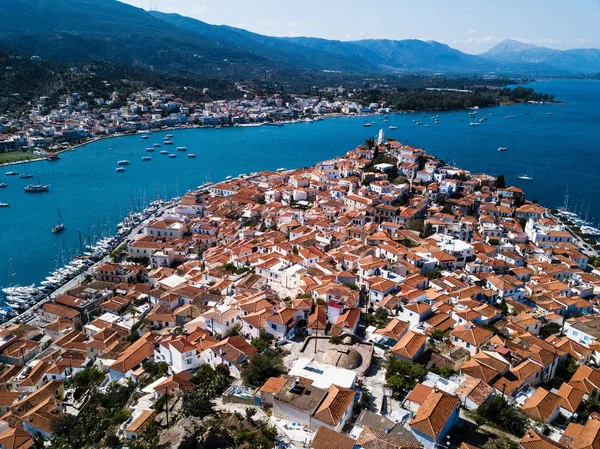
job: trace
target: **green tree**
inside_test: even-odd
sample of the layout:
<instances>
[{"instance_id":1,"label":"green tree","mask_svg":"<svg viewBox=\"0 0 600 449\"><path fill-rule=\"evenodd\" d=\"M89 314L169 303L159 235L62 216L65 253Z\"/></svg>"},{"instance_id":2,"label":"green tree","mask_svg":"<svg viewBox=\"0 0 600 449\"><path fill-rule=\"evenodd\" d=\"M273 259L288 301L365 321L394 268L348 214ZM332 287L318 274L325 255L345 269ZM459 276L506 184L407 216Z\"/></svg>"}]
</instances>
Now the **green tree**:
<instances>
[{"instance_id":1,"label":"green tree","mask_svg":"<svg viewBox=\"0 0 600 449\"><path fill-rule=\"evenodd\" d=\"M399 399L406 395L416 384L424 379L427 372L426 368L422 364L409 362L397 359L394 355L390 355L385 363L386 369L386 383L392 390L395 398Z\"/></svg>"},{"instance_id":2,"label":"green tree","mask_svg":"<svg viewBox=\"0 0 600 449\"><path fill-rule=\"evenodd\" d=\"M502 189L506 187L505 175L504 174L500 174L496 179L495 184L495 188L498 189Z\"/></svg>"},{"instance_id":3,"label":"green tree","mask_svg":"<svg viewBox=\"0 0 600 449\"><path fill-rule=\"evenodd\" d=\"M260 387L271 377L278 377L286 372L281 358L274 350L268 350L261 354L256 354L242 371L242 378L245 384L256 387Z\"/></svg>"}]
</instances>

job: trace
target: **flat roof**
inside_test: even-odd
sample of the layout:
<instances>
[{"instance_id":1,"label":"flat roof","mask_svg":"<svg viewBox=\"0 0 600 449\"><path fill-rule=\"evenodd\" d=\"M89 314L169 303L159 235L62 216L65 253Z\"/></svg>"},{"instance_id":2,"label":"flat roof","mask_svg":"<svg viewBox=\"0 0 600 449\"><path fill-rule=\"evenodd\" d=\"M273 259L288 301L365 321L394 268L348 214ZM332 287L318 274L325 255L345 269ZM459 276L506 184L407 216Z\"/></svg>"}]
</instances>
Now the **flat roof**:
<instances>
[{"instance_id":1,"label":"flat roof","mask_svg":"<svg viewBox=\"0 0 600 449\"><path fill-rule=\"evenodd\" d=\"M313 381L313 386L324 389L328 388L333 384L345 388L353 388L357 374L353 371L347 369L335 367L306 358L302 358L297 360L288 375L296 377L302 377Z\"/></svg>"}]
</instances>

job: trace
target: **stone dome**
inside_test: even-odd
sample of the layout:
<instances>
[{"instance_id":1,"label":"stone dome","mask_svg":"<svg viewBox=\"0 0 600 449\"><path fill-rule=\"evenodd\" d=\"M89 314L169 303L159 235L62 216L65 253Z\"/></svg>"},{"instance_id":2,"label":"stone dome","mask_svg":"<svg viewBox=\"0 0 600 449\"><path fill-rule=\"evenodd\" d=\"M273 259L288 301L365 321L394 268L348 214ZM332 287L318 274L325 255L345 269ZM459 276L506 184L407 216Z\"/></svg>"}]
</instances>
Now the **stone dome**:
<instances>
[{"instance_id":1,"label":"stone dome","mask_svg":"<svg viewBox=\"0 0 600 449\"><path fill-rule=\"evenodd\" d=\"M356 369L361 365L363 360L361 354L355 349L343 346L337 346L329 349L323 354L322 359L323 362L337 367L348 369Z\"/></svg>"}]
</instances>

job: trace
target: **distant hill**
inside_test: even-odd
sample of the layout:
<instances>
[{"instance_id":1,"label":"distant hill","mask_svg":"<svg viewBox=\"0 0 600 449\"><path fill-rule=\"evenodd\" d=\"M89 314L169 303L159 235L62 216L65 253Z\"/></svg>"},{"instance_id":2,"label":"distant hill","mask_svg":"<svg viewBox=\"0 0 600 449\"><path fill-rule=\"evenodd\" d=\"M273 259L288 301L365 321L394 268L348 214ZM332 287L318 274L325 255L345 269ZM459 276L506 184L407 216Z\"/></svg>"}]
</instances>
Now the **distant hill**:
<instances>
[{"instance_id":1,"label":"distant hill","mask_svg":"<svg viewBox=\"0 0 600 449\"><path fill-rule=\"evenodd\" d=\"M212 25L180 15L146 11L114 0L6 0L0 3L0 50L9 50L59 61L78 61L105 60L134 67L172 73L184 71L194 73L206 78L249 79L309 80L327 73L358 74L419 73L450 73L547 74L582 74L600 72L600 50L589 49L562 51L527 45L513 41L506 41L482 55L470 55L435 41L370 39L348 42L307 37L287 38L269 37L233 27Z\"/></svg>"},{"instance_id":2,"label":"distant hill","mask_svg":"<svg viewBox=\"0 0 600 449\"><path fill-rule=\"evenodd\" d=\"M403 71L478 72L496 71L500 68L495 64L476 56L466 54L441 43L433 41L423 41L414 39L400 40L372 39L347 42L304 37L284 38L289 42L339 55L361 57L380 68L390 71Z\"/></svg>"},{"instance_id":3,"label":"distant hill","mask_svg":"<svg viewBox=\"0 0 600 449\"><path fill-rule=\"evenodd\" d=\"M575 74L579 73L586 74L600 72L600 50L596 49L580 49L566 50L562 51L524 43L514 40L504 40L488 51L480 55L483 58L505 66L518 64L545 68L546 72L568 73Z\"/></svg>"},{"instance_id":4,"label":"distant hill","mask_svg":"<svg viewBox=\"0 0 600 449\"><path fill-rule=\"evenodd\" d=\"M247 51L267 59L283 64L318 70L345 71L360 73L379 72L380 68L364 59L350 55L337 55L318 49L308 49L304 46L289 42L280 38L265 36L234 27L211 25L201 21L176 14L167 14L151 10L151 15L175 26L225 45L234 47L241 51Z\"/></svg>"}]
</instances>

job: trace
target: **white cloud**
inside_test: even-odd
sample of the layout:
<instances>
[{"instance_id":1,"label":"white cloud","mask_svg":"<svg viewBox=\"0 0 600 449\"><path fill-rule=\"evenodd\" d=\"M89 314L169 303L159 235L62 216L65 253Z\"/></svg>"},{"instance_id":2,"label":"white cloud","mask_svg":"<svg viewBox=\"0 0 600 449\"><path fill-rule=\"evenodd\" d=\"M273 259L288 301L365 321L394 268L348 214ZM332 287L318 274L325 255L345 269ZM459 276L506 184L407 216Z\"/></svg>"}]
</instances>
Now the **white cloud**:
<instances>
[{"instance_id":1,"label":"white cloud","mask_svg":"<svg viewBox=\"0 0 600 449\"><path fill-rule=\"evenodd\" d=\"M478 31L475 29L471 29L467 31L467 34L474 34Z\"/></svg>"}]
</instances>

